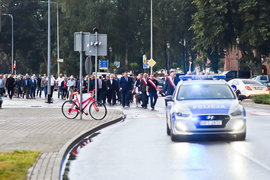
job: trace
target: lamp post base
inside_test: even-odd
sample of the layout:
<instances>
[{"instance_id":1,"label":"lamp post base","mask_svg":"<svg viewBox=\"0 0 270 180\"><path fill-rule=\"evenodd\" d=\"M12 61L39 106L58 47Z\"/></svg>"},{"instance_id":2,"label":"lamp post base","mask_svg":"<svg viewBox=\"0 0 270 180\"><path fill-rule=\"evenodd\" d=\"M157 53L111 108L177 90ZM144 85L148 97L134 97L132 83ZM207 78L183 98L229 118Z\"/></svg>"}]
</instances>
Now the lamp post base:
<instances>
[{"instance_id":1,"label":"lamp post base","mask_svg":"<svg viewBox=\"0 0 270 180\"><path fill-rule=\"evenodd\" d=\"M50 93L49 95L48 93L47 98L47 99L45 103L53 103Z\"/></svg>"}]
</instances>

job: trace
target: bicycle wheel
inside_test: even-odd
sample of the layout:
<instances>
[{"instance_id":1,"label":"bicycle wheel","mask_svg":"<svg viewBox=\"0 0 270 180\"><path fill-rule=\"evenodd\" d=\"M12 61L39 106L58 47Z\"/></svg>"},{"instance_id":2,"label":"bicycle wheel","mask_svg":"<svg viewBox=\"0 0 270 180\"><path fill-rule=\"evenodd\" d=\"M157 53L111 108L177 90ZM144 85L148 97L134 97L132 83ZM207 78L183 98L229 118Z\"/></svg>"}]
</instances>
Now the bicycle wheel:
<instances>
[{"instance_id":1,"label":"bicycle wheel","mask_svg":"<svg viewBox=\"0 0 270 180\"><path fill-rule=\"evenodd\" d=\"M106 106L104 104L97 101L95 101L90 105L89 109L89 113L92 118L96 120L101 120L106 116L107 112Z\"/></svg>"},{"instance_id":2,"label":"bicycle wheel","mask_svg":"<svg viewBox=\"0 0 270 180\"><path fill-rule=\"evenodd\" d=\"M64 102L62 106L62 112L65 117L69 119L74 119L78 116L79 112L79 108L77 104L74 101L70 100L65 102Z\"/></svg>"}]
</instances>

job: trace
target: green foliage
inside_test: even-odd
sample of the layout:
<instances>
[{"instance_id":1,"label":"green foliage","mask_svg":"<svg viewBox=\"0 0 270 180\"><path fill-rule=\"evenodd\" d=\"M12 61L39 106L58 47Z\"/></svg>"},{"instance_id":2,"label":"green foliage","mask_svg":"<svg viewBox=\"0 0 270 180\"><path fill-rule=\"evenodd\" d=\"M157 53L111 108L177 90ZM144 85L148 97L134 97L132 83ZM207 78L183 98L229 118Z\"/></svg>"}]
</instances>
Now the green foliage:
<instances>
[{"instance_id":1,"label":"green foliage","mask_svg":"<svg viewBox=\"0 0 270 180\"><path fill-rule=\"evenodd\" d=\"M256 1L252 0L156 0L153 3L153 59L158 63L154 66L154 70L160 69L166 66L169 51L170 67L177 68L187 71L189 67L189 61L194 61L198 55L203 59L209 58L211 62L211 67L216 73L220 66L220 60L223 56L223 50L228 49L235 45L237 35L240 39L240 49L243 56L240 69L246 68L253 65L260 67L261 63L260 59L261 55L267 56L270 51L270 2L266 0ZM108 47L112 46L112 61L120 61L121 66L117 71L129 71L132 63L137 63L140 69L142 65L142 57L145 53L150 60L150 0L92 0L88 1L80 0L58 0L59 5L60 57L64 62L60 64L60 71L68 75L72 74L77 76L79 72L79 53L74 51L74 32L89 32L93 33L92 29L96 26L100 29L99 33L108 34ZM46 72L48 62L47 53L47 41L48 3L42 3L38 0L2 0L2 12L12 14L14 18L14 58L18 64L17 73L42 73ZM11 70L11 41L10 18L2 16L2 31L0 35L0 64L8 64ZM57 62L56 3L51 3L51 72L56 75L57 69ZM167 42L170 42L170 50L167 49Z\"/></svg>"},{"instance_id":2,"label":"green foliage","mask_svg":"<svg viewBox=\"0 0 270 180\"><path fill-rule=\"evenodd\" d=\"M190 27L196 35L194 39L197 43L194 47L203 54L210 49L213 51L206 56L209 57L213 53L221 53L224 49L228 49L236 44L236 37L240 37L240 49L243 56L243 60L246 59L254 61L255 66L260 68L261 64L261 55L269 55L270 51L270 13L269 15L270 8L270 4L269 0L262 0L258 1L252 0L221 0L217 1L213 0L194 0L193 3L197 5L198 12L193 15L194 24ZM213 65L217 62L211 63L213 70L214 69ZM246 68L244 66L240 68Z\"/></svg>"},{"instance_id":3,"label":"green foliage","mask_svg":"<svg viewBox=\"0 0 270 180\"><path fill-rule=\"evenodd\" d=\"M252 98L252 99L255 103L264 104L270 104L270 95L268 94L261 94L263 95L259 95Z\"/></svg>"}]
</instances>

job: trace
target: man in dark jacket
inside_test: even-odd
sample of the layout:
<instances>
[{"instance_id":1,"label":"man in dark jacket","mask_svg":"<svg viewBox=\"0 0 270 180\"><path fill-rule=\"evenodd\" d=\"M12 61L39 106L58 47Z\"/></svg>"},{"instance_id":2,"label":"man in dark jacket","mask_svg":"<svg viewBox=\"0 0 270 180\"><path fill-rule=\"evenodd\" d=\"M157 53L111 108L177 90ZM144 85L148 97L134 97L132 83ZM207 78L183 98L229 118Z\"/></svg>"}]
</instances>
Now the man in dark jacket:
<instances>
[{"instance_id":1,"label":"man in dark jacket","mask_svg":"<svg viewBox=\"0 0 270 180\"><path fill-rule=\"evenodd\" d=\"M118 85L119 84L115 84L117 83L114 79L114 75L110 75L110 78L106 81L107 87L107 92L108 102L111 106L111 103L114 105L115 103L116 105L116 89ZM114 102L111 102L111 101L112 101Z\"/></svg>"},{"instance_id":2,"label":"man in dark jacket","mask_svg":"<svg viewBox=\"0 0 270 180\"><path fill-rule=\"evenodd\" d=\"M148 95L146 90L148 78L148 74L146 72L145 74L144 72L143 77L141 81L139 90L142 94L142 107L146 109L147 108L148 100Z\"/></svg>"},{"instance_id":3,"label":"man in dark jacket","mask_svg":"<svg viewBox=\"0 0 270 180\"><path fill-rule=\"evenodd\" d=\"M22 79L23 94L23 99L24 97L24 95L26 95L26 99L29 99L29 96L31 84L30 79L28 74L26 74L25 77L25 79Z\"/></svg>"},{"instance_id":4,"label":"man in dark jacket","mask_svg":"<svg viewBox=\"0 0 270 180\"><path fill-rule=\"evenodd\" d=\"M121 91L122 99L121 97L122 101L122 106L125 107L125 105L129 107L130 99L130 94L132 90L132 81L130 77L128 77L128 73L126 71L120 79L119 82L120 89L119 90Z\"/></svg>"},{"instance_id":5,"label":"man in dark jacket","mask_svg":"<svg viewBox=\"0 0 270 180\"><path fill-rule=\"evenodd\" d=\"M8 95L11 100L14 92L15 82L15 81L13 77L13 75L12 73L9 77L8 79L7 77L6 86L8 91Z\"/></svg>"},{"instance_id":6,"label":"man in dark jacket","mask_svg":"<svg viewBox=\"0 0 270 180\"><path fill-rule=\"evenodd\" d=\"M173 72L169 75L171 76L168 76L166 80L165 79L164 91L167 97L167 95L172 95L174 91L176 86L178 85L176 84L180 81L179 80L176 76L175 72Z\"/></svg>"}]
</instances>

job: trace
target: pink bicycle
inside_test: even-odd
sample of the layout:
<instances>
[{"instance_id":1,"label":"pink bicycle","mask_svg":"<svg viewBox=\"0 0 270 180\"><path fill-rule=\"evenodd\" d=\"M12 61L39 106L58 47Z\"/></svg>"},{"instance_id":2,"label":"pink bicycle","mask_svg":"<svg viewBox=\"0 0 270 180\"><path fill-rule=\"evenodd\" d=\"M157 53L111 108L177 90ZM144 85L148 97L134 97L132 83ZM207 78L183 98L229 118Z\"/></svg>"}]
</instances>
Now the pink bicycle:
<instances>
[{"instance_id":1,"label":"pink bicycle","mask_svg":"<svg viewBox=\"0 0 270 180\"><path fill-rule=\"evenodd\" d=\"M89 115L84 110L90 103L89 109L89 113L92 118L96 120L102 120L107 114L107 110L106 106L102 103L97 101L94 101L93 94L93 93L95 90L89 92L90 96L82 102L82 112L80 112L80 105L79 100L77 95L80 93L76 92L72 94L75 96L75 100L74 101L72 100L65 101L62 106L62 112L65 117L69 119L75 119L78 115L80 113L84 113L85 115Z\"/></svg>"}]
</instances>

